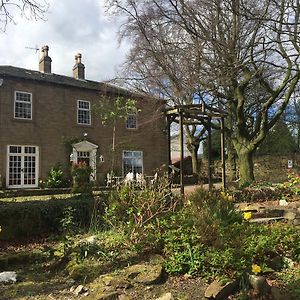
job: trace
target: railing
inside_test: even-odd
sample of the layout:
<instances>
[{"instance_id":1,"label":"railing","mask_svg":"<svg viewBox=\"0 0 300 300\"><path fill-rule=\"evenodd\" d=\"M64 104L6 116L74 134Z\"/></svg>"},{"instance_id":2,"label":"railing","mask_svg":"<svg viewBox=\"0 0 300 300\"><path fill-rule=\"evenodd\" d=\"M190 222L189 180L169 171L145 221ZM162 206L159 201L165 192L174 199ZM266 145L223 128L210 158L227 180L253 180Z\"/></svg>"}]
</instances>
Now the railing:
<instances>
[{"instance_id":1,"label":"railing","mask_svg":"<svg viewBox=\"0 0 300 300\"><path fill-rule=\"evenodd\" d=\"M125 177L119 176L112 176L109 174L107 174L106 186L109 187L115 187L119 186L123 184L139 186L153 184L157 181L158 177L157 173L156 172L154 176L145 176L141 174L138 173L134 175L133 173L128 173Z\"/></svg>"}]
</instances>

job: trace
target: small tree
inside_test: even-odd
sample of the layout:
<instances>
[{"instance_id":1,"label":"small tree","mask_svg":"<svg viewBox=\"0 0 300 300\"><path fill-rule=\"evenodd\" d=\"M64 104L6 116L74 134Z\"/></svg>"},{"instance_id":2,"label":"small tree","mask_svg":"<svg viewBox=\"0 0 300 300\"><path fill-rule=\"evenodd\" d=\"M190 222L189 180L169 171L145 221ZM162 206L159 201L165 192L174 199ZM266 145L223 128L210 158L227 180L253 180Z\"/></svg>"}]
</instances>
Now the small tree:
<instances>
[{"instance_id":1,"label":"small tree","mask_svg":"<svg viewBox=\"0 0 300 300\"><path fill-rule=\"evenodd\" d=\"M93 108L95 112L100 118L103 125L105 126L109 125L112 126L112 155L111 168L111 172L113 172L114 168L115 157L116 141L116 127L118 119L125 119L127 116L129 111L136 109L136 101L132 99L128 98L126 99L120 96L119 96L114 99L108 97L103 95L97 104Z\"/></svg>"}]
</instances>

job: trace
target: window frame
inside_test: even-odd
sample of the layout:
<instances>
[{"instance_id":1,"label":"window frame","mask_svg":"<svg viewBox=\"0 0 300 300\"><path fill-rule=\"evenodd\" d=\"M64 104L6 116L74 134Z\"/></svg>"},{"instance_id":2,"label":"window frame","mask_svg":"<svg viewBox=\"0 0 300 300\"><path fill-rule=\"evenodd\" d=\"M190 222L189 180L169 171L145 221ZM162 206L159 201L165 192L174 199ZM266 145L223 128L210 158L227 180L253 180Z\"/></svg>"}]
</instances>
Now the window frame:
<instances>
[{"instance_id":1,"label":"window frame","mask_svg":"<svg viewBox=\"0 0 300 300\"><path fill-rule=\"evenodd\" d=\"M126 124L125 125L126 129L131 130L137 130L138 128L138 121L137 114L138 116L138 111L136 107L132 108L131 108L127 110L126 122L125 122ZM128 124L130 120L134 120L135 126L133 127L128 126Z\"/></svg>"},{"instance_id":2,"label":"window frame","mask_svg":"<svg viewBox=\"0 0 300 300\"><path fill-rule=\"evenodd\" d=\"M32 98L32 93L28 92L20 91L15 91L14 96L14 119L23 120L32 120L33 103ZM16 104L17 102L26 103L26 104L30 103L30 118L18 117L16 115ZM19 100L17 100L17 93L22 94L30 95L30 102Z\"/></svg>"},{"instance_id":3,"label":"window frame","mask_svg":"<svg viewBox=\"0 0 300 300\"><path fill-rule=\"evenodd\" d=\"M131 153L131 157L126 156L128 157L125 158L129 158L134 159L134 153L139 153L140 155L139 159L140 158L142 163L141 168L141 173L144 174L144 158L143 160L144 155L143 151L137 150L123 150L122 155L122 172L124 176L126 176L125 171L124 164L125 152L129 152ZM131 164L131 168L130 172L132 172L132 162ZM134 165L133 167L135 167Z\"/></svg>"},{"instance_id":4,"label":"window frame","mask_svg":"<svg viewBox=\"0 0 300 300\"><path fill-rule=\"evenodd\" d=\"M91 106L91 101L87 100L78 99L77 102L77 123L78 125L82 125L91 126L92 124ZM89 123L80 123L79 120L79 111L89 112L88 113L89 119ZM88 109L84 108L80 108L79 106L80 102L85 102L89 104L89 108Z\"/></svg>"}]
</instances>

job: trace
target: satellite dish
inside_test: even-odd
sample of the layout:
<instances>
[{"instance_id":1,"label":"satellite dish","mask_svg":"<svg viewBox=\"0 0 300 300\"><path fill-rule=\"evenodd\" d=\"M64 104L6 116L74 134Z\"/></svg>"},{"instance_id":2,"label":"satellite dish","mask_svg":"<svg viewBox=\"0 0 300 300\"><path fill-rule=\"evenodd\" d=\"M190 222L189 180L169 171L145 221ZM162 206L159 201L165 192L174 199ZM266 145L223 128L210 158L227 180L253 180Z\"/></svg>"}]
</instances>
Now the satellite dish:
<instances>
[{"instance_id":1,"label":"satellite dish","mask_svg":"<svg viewBox=\"0 0 300 300\"><path fill-rule=\"evenodd\" d=\"M4 78L0 78L0 86L2 86L4 80L2 79Z\"/></svg>"}]
</instances>

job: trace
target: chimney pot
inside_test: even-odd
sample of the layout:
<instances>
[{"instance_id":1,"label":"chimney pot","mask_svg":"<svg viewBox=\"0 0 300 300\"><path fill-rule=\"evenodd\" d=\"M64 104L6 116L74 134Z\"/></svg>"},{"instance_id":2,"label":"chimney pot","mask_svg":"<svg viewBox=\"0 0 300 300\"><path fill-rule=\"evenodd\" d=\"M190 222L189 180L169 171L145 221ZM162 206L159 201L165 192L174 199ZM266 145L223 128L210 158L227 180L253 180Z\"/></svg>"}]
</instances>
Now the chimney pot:
<instances>
[{"instance_id":1,"label":"chimney pot","mask_svg":"<svg viewBox=\"0 0 300 300\"><path fill-rule=\"evenodd\" d=\"M85 79L85 68L84 64L82 64L81 60L82 56L81 53L79 53L75 55L75 64L73 68L73 74L74 78L79 79Z\"/></svg>"},{"instance_id":2,"label":"chimney pot","mask_svg":"<svg viewBox=\"0 0 300 300\"><path fill-rule=\"evenodd\" d=\"M52 60L48 55L49 48L46 44L45 46L43 46L41 50L42 54L42 56L39 62L39 71L43 73L51 73L51 64Z\"/></svg>"}]
</instances>

